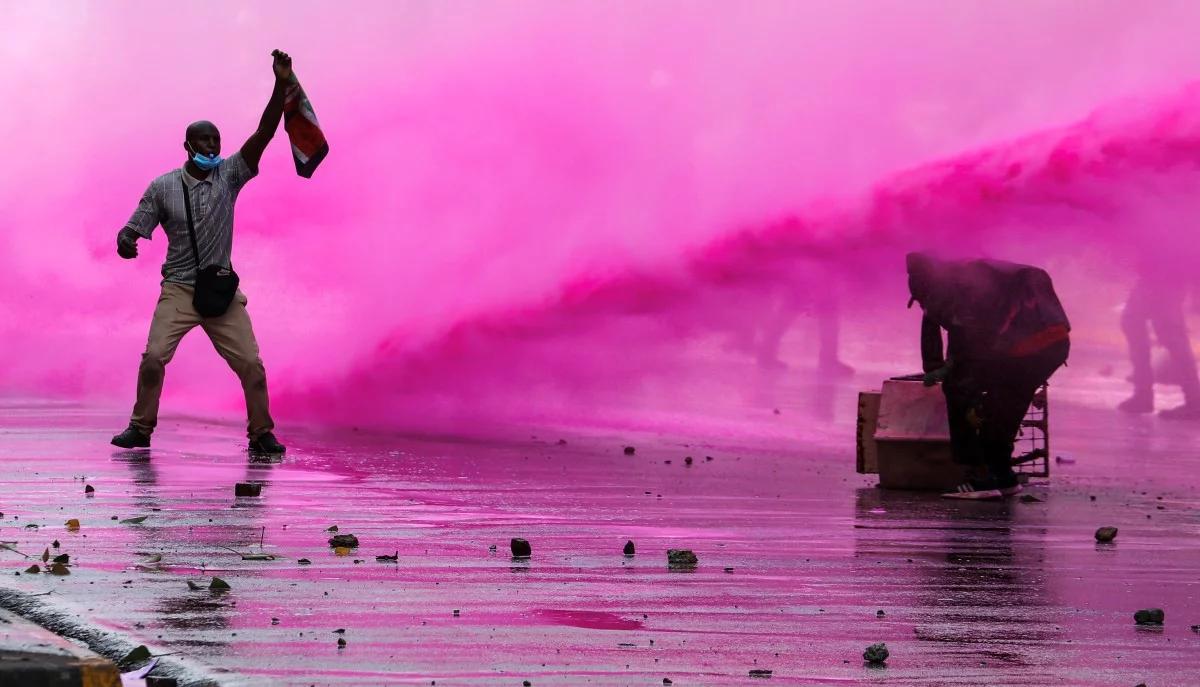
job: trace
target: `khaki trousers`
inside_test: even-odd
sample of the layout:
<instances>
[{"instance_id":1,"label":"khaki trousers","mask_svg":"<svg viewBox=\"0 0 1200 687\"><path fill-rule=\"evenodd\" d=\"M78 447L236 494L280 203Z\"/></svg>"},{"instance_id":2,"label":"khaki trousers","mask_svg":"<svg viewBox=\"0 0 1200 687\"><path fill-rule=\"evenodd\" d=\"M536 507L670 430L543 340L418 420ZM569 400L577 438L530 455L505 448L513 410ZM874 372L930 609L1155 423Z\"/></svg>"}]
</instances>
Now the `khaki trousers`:
<instances>
[{"instance_id":1,"label":"khaki trousers","mask_svg":"<svg viewBox=\"0 0 1200 687\"><path fill-rule=\"evenodd\" d=\"M265 372L246 306L248 298L239 290L225 315L213 318L202 318L192 305L193 287L165 281L152 319L147 345L139 368L137 396L131 418L131 425L149 436L156 425L166 366L173 357L182 338L197 325L203 328L216 349L240 379L245 395L248 419L247 433L251 441L275 427L270 416Z\"/></svg>"}]
</instances>

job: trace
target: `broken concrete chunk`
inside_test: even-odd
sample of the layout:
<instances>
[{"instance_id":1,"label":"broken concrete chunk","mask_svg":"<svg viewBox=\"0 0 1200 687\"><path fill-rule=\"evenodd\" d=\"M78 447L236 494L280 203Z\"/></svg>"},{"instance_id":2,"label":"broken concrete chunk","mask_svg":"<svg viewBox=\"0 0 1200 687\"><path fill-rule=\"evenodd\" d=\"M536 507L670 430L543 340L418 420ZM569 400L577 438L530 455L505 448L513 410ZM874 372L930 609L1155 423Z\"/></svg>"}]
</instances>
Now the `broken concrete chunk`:
<instances>
[{"instance_id":1,"label":"broken concrete chunk","mask_svg":"<svg viewBox=\"0 0 1200 687\"><path fill-rule=\"evenodd\" d=\"M669 549L667 553L669 568L692 568L696 567L698 563L698 559L692 550Z\"/></svg>"},{"instance_id":2,"label":"broken concrete chunk","mask_svg":"<svg viewBox=\"0 0 1200 687\"><path fill-rule=\"evenodd\" d=\"M1149 609L1142 609L1135 612L1134 616L1135 622L1139 625L1162 625L1165 619L1165 613L1162 609L1154 608Z\"/></svg>"},{"instance_id":3,"label":"broken concrete chunk","mask_svg":"<svg viewBox=\"0 0 1200 687\"><path fill-rule=\"evenodd\" d=\"M877 665L881 665L886 662L890 655L885 643L876 643L867 647L863 654L864 661L870 664Z\"/></svg>"},{"instance_id":4,"label":"broken concrete chunk","mask_svg":"<svg viewBox=\"0 0 1200 687\"><path fill-rule=\"evenodd\" d=\"M627 541L623 548L623 554L626 556L631 556L635 555L636 551L634 542L630 541Z\"/></svg>"},{"instance_id":5,"label":"broken concrete chunk","mask_svg":"<svg viewBox=\"0 0 1200 687\"><path fill-rule=\"evenodd\" d=\"M1094 536L1098 542L1105 543L1113 541L1117 535L1118 531L1116 527L1105 526L1097 529Z\"/></svg>"},{"instance_id":6,"label":"broken concrete chunk","mask_svg":"<svg viewBox=\"0 0 1200 687\"><path fill-rule=\"evenodd\" d=\"M339 534L330 538L328 542L330 546L335 548L339 547L352 548L359 546L359 542L356 536L352 534Z\"/></svg>"},{"instance_id":7,"label":"broken concrete chunk","mask_svg":"<svg viewBox=\"0 0 1200 687\"><path fill-rule=\"evenodd\" d=\"M519 538L513 538L510 542L511 555L515 558L527 558L531 557L531 546L527 540Z\"/></svg>"},{"instance_id":8,"label":"broken concrete chunk","mask_svg":"<svg viewBox=\"0 0 1200 687\"><path fill-rule=\"evenodd\" d=\"M261 483L254 483L240 482L235 484L235 496L242 497L255 497L260 496L262 487Z\"/></svg>"}]
</instances>

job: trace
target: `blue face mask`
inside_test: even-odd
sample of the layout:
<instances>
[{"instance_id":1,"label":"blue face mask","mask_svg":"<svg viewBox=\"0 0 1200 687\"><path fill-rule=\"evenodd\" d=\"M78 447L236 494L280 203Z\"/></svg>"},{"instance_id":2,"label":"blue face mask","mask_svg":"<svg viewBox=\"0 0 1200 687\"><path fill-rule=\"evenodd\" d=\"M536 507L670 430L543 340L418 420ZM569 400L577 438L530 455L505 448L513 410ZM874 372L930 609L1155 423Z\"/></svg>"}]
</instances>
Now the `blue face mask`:
<instances>
[{"instance_id":1,"label":"blue face mask","mask_svg":"<svg viewBox=\"0 0 1200 687\"><path fill-rule=\"evenodd\" d=\"M194 154L191 160L198 168L204 171L209 171L215 168L222 162L223 158L216 154L206 156L194 151L189 144L189 149L193 150Z\"/></svg>"}]
</instances>

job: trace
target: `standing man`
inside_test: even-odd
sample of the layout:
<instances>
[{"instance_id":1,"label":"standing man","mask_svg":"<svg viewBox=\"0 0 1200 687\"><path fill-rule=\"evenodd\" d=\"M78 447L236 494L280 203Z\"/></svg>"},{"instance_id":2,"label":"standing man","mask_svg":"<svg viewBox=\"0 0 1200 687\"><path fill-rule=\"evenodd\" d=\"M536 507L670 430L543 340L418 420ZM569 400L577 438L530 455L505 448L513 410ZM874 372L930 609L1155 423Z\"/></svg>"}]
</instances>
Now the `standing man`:
<instances>
[{"instance_id":1,"label":"standing man","mask_svg":"<svg viewBox=\"0 0 1200 687\"><path fill-rule=\"evenodd\" d=\"M197 121L187 127L183 146L188 157L182 168L165 173L151 182L129 221L117 234L117 252L125 260L137 257L137 238L149 238L160 222L170 242L162 269L163 283L139 369L136 399L128 428L112 438L112 444L123 448L148 447L157 419L165 369L183 336L197 325L203 328L217 350L241 380L247 406L249 449L254 452L281 453L286 449L273 435L274 424L270 416L265 371L246 307L247 297L238 289L224 314L203 318L192 303L198 271L216 265L223 279L231 274L234 204L243 185L257 174L261 156L276 131L283 112L287 86L292 76L291 57L277 49L273 54L274 87L257 129L236 153L225 159L220 157L221 141L219 130L209 121Z\"/></svg>"},{"instance_id":2,"label":"standing man","mask_svg":"<svg viewBox=\"0 0 1200 687\"><path fill-rule=\"evenodd\" d=\"M943 497L959 499L994 499L1019 493L1022 489L1012 468L1014 441L1036 392L1066 360L1069 352L1069 323L1047 273L1040 268L992 260L942 261L920 253L911 253L906 257L911 299L922 307L921 348L925 384L941 382L946 400L952 454L956 462L968 467L968 481ZM947 330L945 349L941 331Z\"/></svg>"}]
</instances>

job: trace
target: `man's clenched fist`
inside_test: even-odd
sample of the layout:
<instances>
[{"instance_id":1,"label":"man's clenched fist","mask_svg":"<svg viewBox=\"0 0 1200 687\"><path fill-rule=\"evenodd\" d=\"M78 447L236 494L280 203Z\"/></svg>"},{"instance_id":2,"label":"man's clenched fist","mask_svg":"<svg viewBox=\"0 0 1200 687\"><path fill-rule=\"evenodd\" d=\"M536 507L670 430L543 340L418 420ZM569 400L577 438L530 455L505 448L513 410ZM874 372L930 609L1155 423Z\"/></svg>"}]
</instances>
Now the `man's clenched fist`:
<instances>
[{"instance_id":1,"label":"man's clenched fist","mask_svg":"<svg viewBox=\"0 0 1200 687\"><path fill-rule=\"evenodd\" d=\"M118 233L117 242L117 252L119 256L125 259L129 259L136 258L138 253L136 243L138 235L130 229L124 229Z\"/></svg>"}]
</instances>

